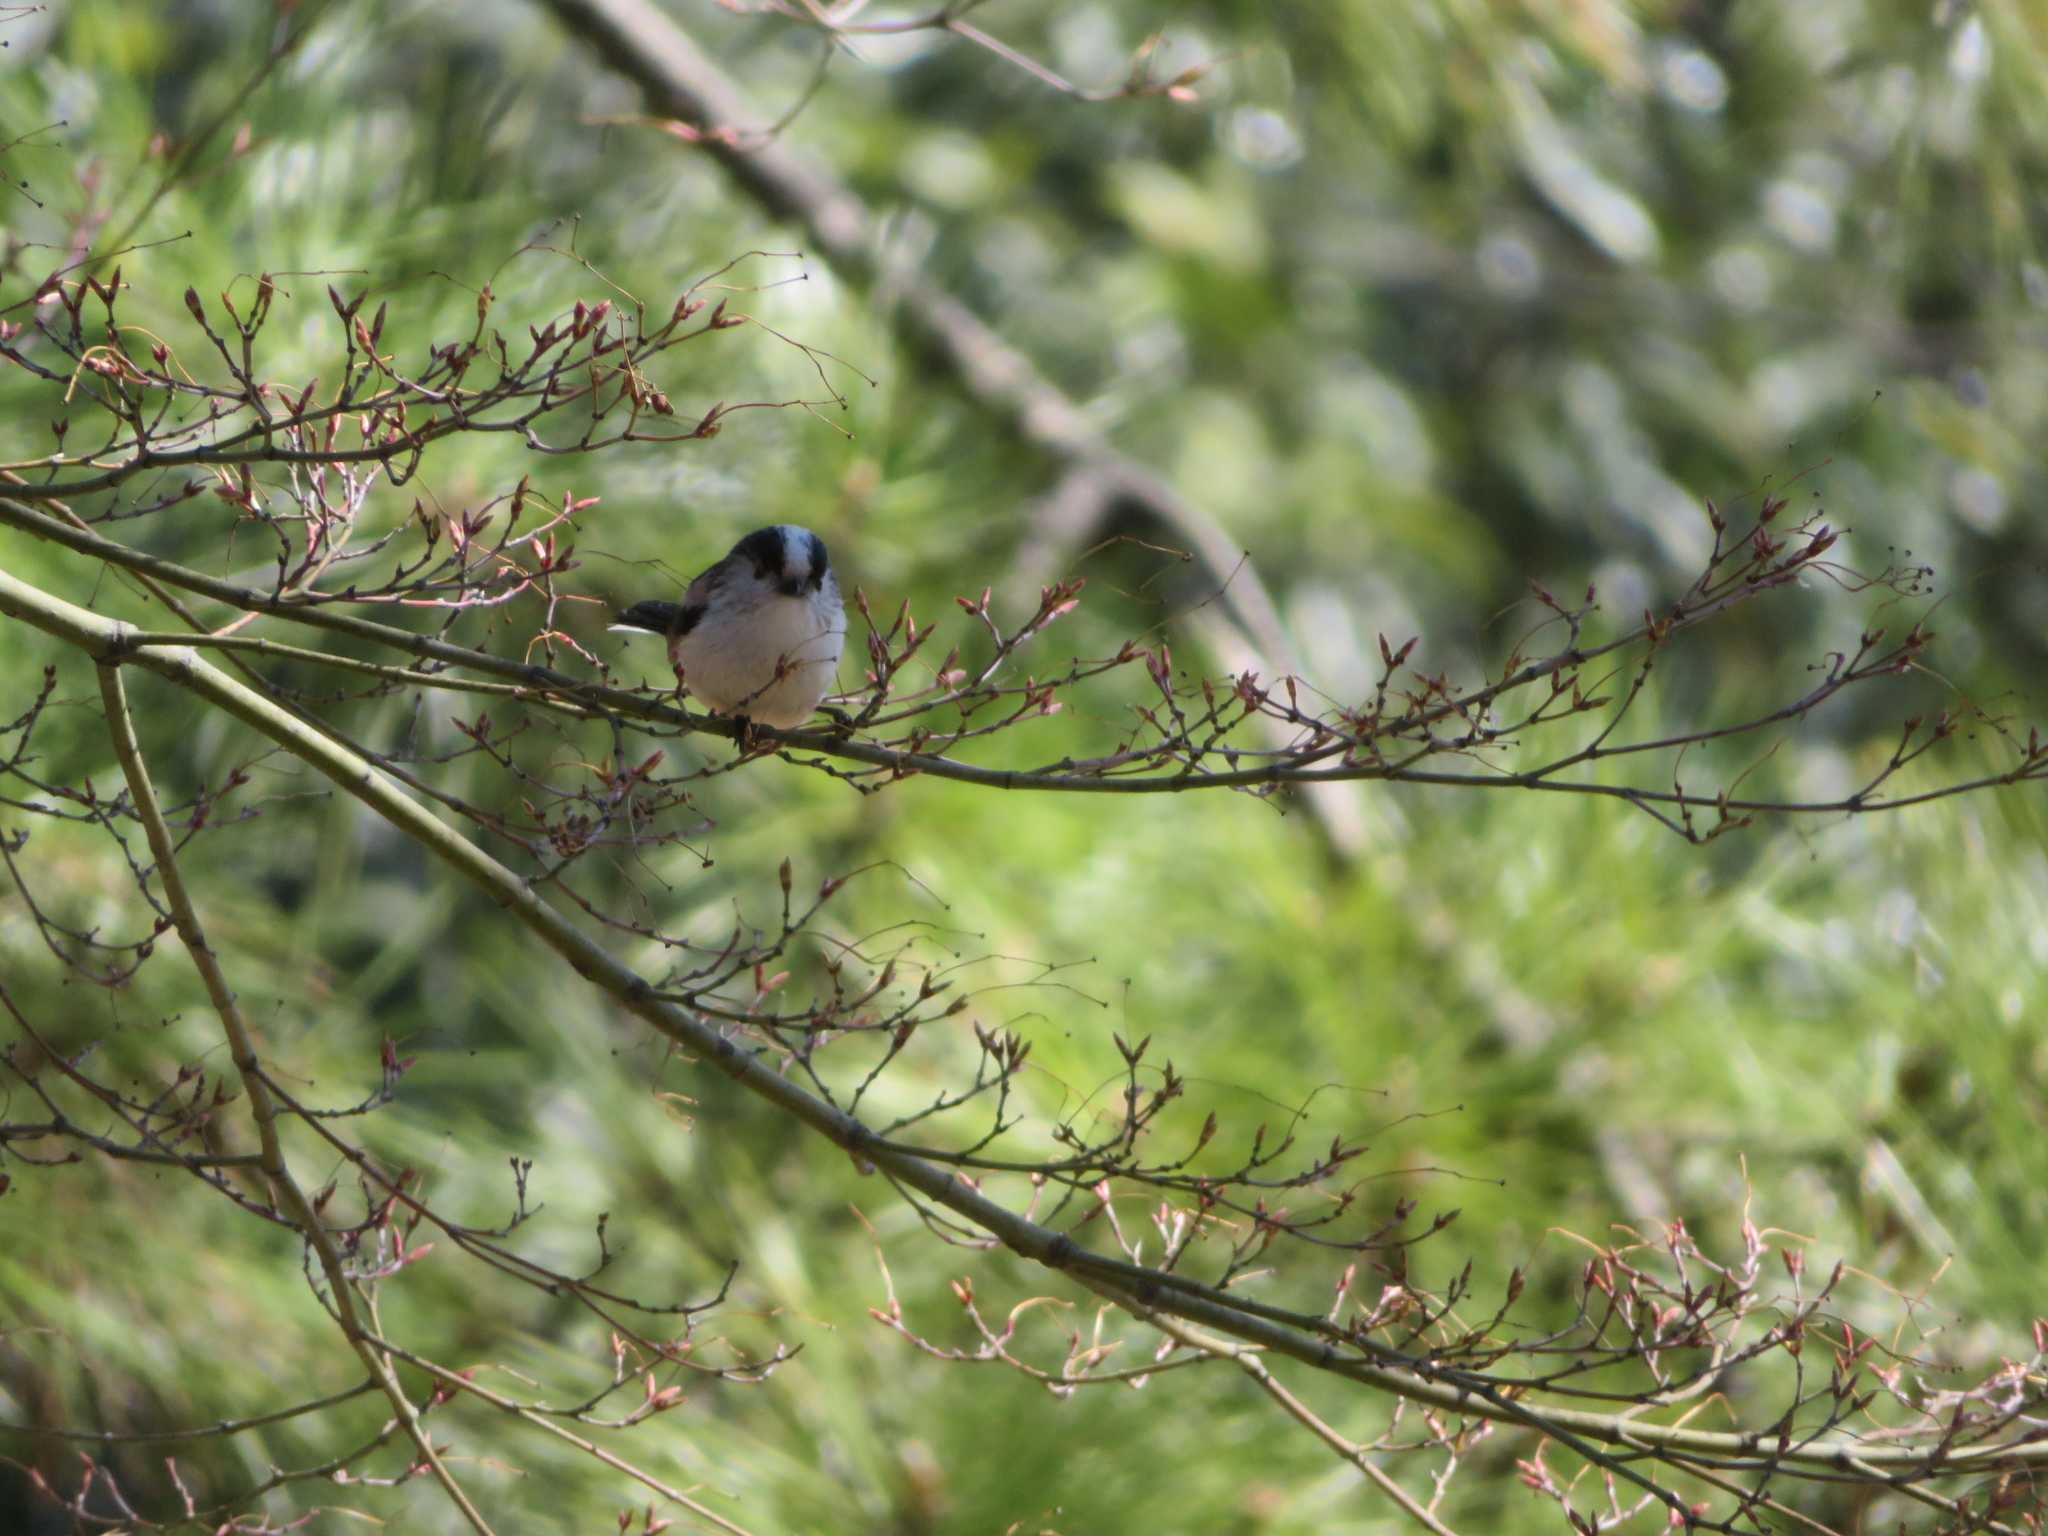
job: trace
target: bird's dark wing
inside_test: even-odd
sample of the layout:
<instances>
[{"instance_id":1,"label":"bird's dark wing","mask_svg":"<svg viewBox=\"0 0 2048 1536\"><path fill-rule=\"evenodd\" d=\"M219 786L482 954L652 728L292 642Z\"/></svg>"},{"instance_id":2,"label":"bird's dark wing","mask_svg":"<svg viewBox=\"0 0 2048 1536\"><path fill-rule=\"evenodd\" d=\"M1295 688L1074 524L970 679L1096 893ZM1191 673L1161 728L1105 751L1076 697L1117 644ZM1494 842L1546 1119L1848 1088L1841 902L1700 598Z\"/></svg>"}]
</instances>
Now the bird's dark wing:
<instances>
[{"instance_id":1,"label":"bird's dark wing","mask_svg":"<svg viewBox=\"0 0 2048 1536\"><path fill-rule=\"evenodd\" d=\"M691 581L680 603L651 599L635 604L616 615L613 626L638 629L664 635L673 640L688 635L704 617L716 593L727 584L733 573L732 559L728 557L702 572Z\"/></svg>"},{"instance_id":2,"label":"bird's dark wing","mask_svg":"<svg viewBox=\"0 0 2048 1536\"><path fill-rule=\"evenodd\" d=\"M701 609L708 606L713 595L727 583L729 573L730 559L718 562L697 575L690 583L685 592L682 601L684 606Z\"/></svg>"},{"instance_id":3,"label":"bird's dark wing","mask_svg":"<svg viewBox=\"0 0 2048 1536\"><path fill-rule=\"evenodd\" d=\"M714 564L692 580L684 594L681 606L682 612L677 624L669 633L675 638L687 635L704 616L715 596L727 583L732 573L731 562L727 559Z\"/></svg>"}]
</instances>

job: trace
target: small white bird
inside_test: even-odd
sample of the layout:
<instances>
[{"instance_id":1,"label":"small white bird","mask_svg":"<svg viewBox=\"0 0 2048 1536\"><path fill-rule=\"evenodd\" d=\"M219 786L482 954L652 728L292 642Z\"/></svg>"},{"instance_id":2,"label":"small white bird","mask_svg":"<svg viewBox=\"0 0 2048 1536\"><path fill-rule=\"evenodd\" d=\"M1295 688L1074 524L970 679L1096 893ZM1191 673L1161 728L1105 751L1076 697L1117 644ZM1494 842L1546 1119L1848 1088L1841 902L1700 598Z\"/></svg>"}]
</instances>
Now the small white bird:
<instances>
[{"instance_id":1,"label":"small white bird","mask_svg":"<svg viewBox=\"0 0 2048 1536\"><path fill-rule=\"evenodd\" d=\"M823 541L812 531L795 525L775 525L747 534L725 557L692 580L680 603L655 600L639 602L617 614L611 629L661 634L681 685L706 708L783 730L805 723L835 684L846 630L843 603Z\"/></svg>"}]
</instances>

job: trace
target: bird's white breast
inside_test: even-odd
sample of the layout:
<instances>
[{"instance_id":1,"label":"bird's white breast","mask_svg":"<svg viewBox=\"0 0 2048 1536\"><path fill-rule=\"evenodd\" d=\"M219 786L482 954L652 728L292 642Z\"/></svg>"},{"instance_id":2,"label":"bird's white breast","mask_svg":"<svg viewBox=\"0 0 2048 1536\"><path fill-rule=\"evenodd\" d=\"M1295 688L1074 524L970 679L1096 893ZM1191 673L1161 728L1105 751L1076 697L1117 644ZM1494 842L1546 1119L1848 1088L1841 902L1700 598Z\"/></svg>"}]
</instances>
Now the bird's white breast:
<instances>
[{"instance_id":1,"label":"bird's white breast","mask_svg":"<svg viewBox=\"0 0 2048 1536\"><path fill-rule=\"evenodd\" d=\"M846 623L836 584L828 579L822 591L800 599L771 594L743 617L722 622L716 609L669 647L671 657L689 693L702 704L721 713L737 714L780 730L805 723L835 685Z\"/></svg>"}]
</instances>

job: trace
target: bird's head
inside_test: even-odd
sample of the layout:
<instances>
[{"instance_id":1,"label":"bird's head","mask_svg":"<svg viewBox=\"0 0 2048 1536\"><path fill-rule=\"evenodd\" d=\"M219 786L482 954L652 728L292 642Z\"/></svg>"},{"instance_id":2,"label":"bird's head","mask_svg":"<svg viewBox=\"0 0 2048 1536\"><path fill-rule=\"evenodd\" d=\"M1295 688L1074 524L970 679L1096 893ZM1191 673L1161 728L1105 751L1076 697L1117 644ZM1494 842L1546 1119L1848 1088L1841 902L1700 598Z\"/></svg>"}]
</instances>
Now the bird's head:
<instances>
[{"instance_id":1,"label":"bird's head","mask_svg":"<svg viewBox=\"0 0 2048 1536\"><path fill-rule=\"evenodd\" d=\"M731 557L749 562L760 580L785 596L802 598L819 592L830 570L828 553L822 540L812 531L796 525L775 525L751 532L734 547Z\"/></svg>"}]
</instances>

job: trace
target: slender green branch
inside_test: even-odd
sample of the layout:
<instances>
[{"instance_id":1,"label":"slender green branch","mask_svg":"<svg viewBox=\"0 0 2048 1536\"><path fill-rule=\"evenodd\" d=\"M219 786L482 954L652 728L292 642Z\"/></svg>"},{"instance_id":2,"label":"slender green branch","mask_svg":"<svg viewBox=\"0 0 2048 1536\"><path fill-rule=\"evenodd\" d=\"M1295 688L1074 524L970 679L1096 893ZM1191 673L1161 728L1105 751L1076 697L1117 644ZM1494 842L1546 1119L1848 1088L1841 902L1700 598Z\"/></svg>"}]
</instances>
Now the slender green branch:
<instances>
[{"instance_id":1,"label":"slender green branch","mask_svg":"<svg viewBox=\"0 0 2048 1536\"><path fill-rule=\"evenodd\" d=\"M1155 1316L1148 1321L1178 1343L1212 1358L1225 1359L1237 1365L1256 1385L1342 1459L1352 1464L1414 1522L1437 1536L1458 1536L1372 1459L1367 1447L1347 1439L1292 1393L1266 1367L1258 1350L1187 1327L1171 1318Z\"/></svg>"},{"instance_id":2,"label":"slender green branch","mask_svg":"<svg viewBox=\"0 0 2048 1536\"><path fill-rule=\"evenodd\" d=\"M165 820L133 729L120 664L102 647L94 648L108 731L157 865L157 873L179 933L220 1020L257 1129L262 1168L307 1242L314 1248L327 1279L336 1319L349 1343L392 1404L422 1460L479 1536L491 1536L491 1529L437 1453L386 1354L373 1347L355 1305L353 1291L334 1240L288 1166L277 1130L277 1109L264 1078L248 1024L209 944L176 859L175 841ZM222 684L255 699L260 697L222 674L215 674Z\"/></svg>"},{"instance_id":3,"label":"slender green branch","mask_svg":"<svg viewBox=\"0 0 2048 1536\"><path fill-rule=\"evenodd\" d=\"M127 1432L79 1430L0 1423L0 1431L23 1435L46 1435L61 1439L105 1445L126 1444L147 1444L224 1438L321 1411L378 1389L376 1381L366 1380L334 1393L273 1412L237 1419L223 1419L207 1425L170 1430Z\"/></svg>"},{"instance_id":4,"label":"slender green branch","mask_svg":"<svg viewBox=\"0 0 2048 1536\"><path fill-rule=\"evenodd\" d=\"M395 649L423 660L453 665L525 685L538 693L563 694L671 725L712 729L720 734L737 735L730 722L702 720L633 692L603 687L548 668L509 660L299 600L281 600L270 593L213 577L70 525L10 497L0 496L0 525L10 526L106 563L162 581L246 613L260 613ZM143 643L132 637L125 644ZM126 631L133 637L146 632Z\"/></svg>"},{"instance_id":5,"label":"slender green branch","mask_svg":"<svg viewBox=\"0 0 2048 1536\"><path fill-rule=\"evenodd\" d=\"M186 646L247 652L279 660L287 660L355 673L399 687L415 687L541 702L574 718L598 718L598 712L529 686L471 680L384 664L286 644L256 636L169 632L137 632L128 641L134 646Z\"/></svg>"},{"instance_id":6,"label":"slender green branch","mask_svg":"<svg viewBox=\"0 0 2048 1536\"><path fill-rule=\"evenodd\" d=\"M59 1138L79 1142L112 1159L179 1168L191 1171L262 1167L261 1154L205 1155L187 1155L143 1146L127 1145L90 1133L64 1118L47 1122L0 1125L0 1145L13 1141Z\"/></svg>"},{"instance_id":7,"label":"slender green branch","mask_svg":"<svg viewBox=\"0 0 2048 1536\"><path fill-rule=\"evenodd\" d=\"M378 1339L377 1345L437 1379L449 1393L465 1393L560 1439L672 1501L731 1536L750 1536L749 1532L688 1495L550 1419L546 1415L495 1392L473 1380L474 1373L458 1373L394 1344Z\"/></svg>"}]
</instances>

